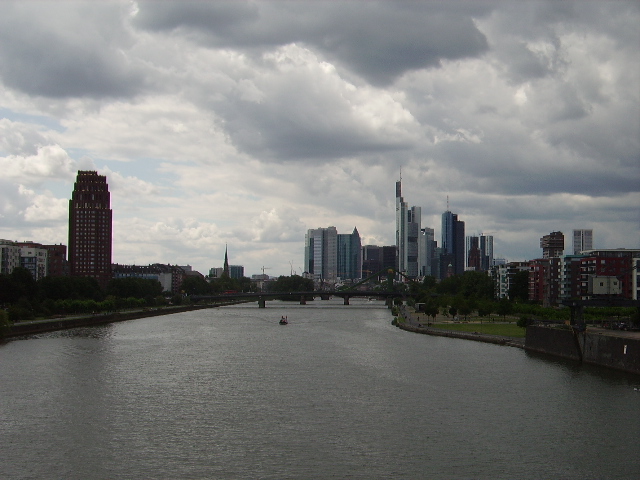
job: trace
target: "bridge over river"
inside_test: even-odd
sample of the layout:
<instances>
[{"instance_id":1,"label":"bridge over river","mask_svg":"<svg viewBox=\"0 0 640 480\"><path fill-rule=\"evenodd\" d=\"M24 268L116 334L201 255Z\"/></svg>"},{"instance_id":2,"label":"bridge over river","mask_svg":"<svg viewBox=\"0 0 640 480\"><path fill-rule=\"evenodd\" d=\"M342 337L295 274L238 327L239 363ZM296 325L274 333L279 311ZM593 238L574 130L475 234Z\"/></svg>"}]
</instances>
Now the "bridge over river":
<instances>
[{"instance_id":1,"label":"bridge over river","mask_svg":"<svg viewBox=\"0 0 640 480\"><path fill-rule=\"evenodd\" d=\"M248 302L257 301L259 308L265 308L267 300L286 300L299 301L300 304L306 304L307 301L311 301L319 297L325 301L332 297L340 297L344 299L344 305L349 305L349 299L353 297L359 297L384 299L389 307L391 306L394 298L403 297L407 295L401 292L383 291L327 290L325 291L278 292L268 292L230 293L215 295L192 295L190 298L194 301L203 301L221 302L234 300Z\"/></svg>"}]
</instances>

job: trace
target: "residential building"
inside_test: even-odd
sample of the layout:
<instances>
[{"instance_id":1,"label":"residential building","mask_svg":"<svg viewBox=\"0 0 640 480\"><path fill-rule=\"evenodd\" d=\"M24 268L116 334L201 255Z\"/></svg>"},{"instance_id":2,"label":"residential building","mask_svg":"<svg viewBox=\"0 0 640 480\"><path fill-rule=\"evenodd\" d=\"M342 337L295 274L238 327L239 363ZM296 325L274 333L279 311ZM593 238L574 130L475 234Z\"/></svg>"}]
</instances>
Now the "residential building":
<instances>
[{"instance_id":1,"label":"residential building","mask_svg":"<svg viewBox=\"0 0 640 480\"><path fill-rule=\"evenodd\" d=\"M529 272L530 267L529 262L508 262L510 263L501 264L494 267L492 271L495 284L495 294L497 299L509 298L509 293L513 285L516 274L521 271Z\"/></svg>"},{"instance_id":2,"label":"residential building","mask_svg":"<svg viewBox=\"0 0 640 480\"><path fill-rule=\"evenodd\" d=\"M563 253L564 249L564 236L562 232L556 231L544 236L540 240L540 246L543 250L543 258L550 258L561 257Z\"/></svg>"},{"instance_id":3,"label":"residential building","mask_svg":"<svg viewBox=\"0 0 640 480\"><path fill-rule=\"evenodd\" d=\"M578 255L585 251L593 249L593 229L573 229L573 254Z\"/></svg>"},{"instance_id":4,"label":"residential building","mask_svg":"<svg viewBox=\"0 0 640 480\"><path fill-rule=\"evenodd\" d=\"M29 270L31 274L36 281L48 275L48 251L42 244L31 242L16 242L20 249L20 266Z\"/></svg>"},{"instance_id":5,"label":"residential building","mask_svg":"<svg viewBox=\"0 0 640 480\"><path fill-rule=\"evenodd\" d=\"M158 281L163 286L163 291L175 294L179 293L183 281L186 276L185 270L181 267L176 265L154 264L145 266L131 265L124 265L114 264L112 267L113 278L117 279L122 278L140 278L154 280Z\"/></svg>"},{"instance_id":6,"label":"residential building","mask_svg":"<svg viewBox=\"0 0 640 480\"><path fill-rule=\"evenodd\" d=\"M580 260L581 264L580 295L582 299L592 298L599 295L613 296L633 300L639 300L639 293L640 275L637 270L640 263L640 249L602 249L598 250L583 251L583 255ZM610 289L604 293L600 291L594 293L591 288L596 277Z\"/></svg>"},{"instance_id":7,"label":"residential building","mask_svg":"<svg viewBox=\"0 0 640 480\"><path fill-rule=\"evenodd\" d=\"M11 274L15 268L20 266L20 248L17 243L9 240L0 239L0 274L5 275Z\"/></svg>"},{"instance_id":8,"label":"residential building","mask_svg":"<svg viewBox=\"0 0 640 480\"><path fill-rule=\"evenodd\" d=\"M100 175L95 171L78 171L71 200L69 202L69 261L70 275L95 278L104 289L112 276L111 268L112 252L112 211L110 207L110 195L105 175Z\"/></svg>"},{"instance_id":9,"label":"residential building","mask_svg":"<svg viewBox=\"0 0 640 480\"><path fill-rule=\"evenodd\" d=\"M561 264L561 257L550 257L548 258L536 259L529 262L530 266L529 277L529 300L539 302L544 306L552 306L558 304L560 297L560 290L561 284L560 280Z\"/></svg>"}]
</instances>

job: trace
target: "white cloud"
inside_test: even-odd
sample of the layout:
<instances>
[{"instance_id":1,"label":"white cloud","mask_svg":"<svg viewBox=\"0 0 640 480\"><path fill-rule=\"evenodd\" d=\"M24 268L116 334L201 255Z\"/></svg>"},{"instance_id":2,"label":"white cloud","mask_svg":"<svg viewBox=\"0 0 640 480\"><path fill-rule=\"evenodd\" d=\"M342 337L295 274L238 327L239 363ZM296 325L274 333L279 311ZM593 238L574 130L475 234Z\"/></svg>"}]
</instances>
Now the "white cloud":
<instances>
[{"instance_id":1,"label":"white cloud","mask_svg":"<svg viewBox=\"0 0 640 480\"><path fill-rule=\"evenodd\" d=\"M304 233L310 228L334 225L344 234L357 227L365 243L394 243L394 184L402 170L404 200L423 209L423 225L435 228L437 238L447 196L470 232L495 231L496 252L516 260L539 255L539 237L551 231L593 227L598 247L639 247L637 207L640 202L640 70L629 67L640 62L637 2L393 2L299 2L167 2L65 3L4 2L0 11L0 135L0 237L49 242L66 241L66 208L77 169L95 169L108 177L114 211L114 262L190 264L206 273L211 266L221 266L226 243L234 264L244 264L246 273L286 274L302 265Z\"/></svg>"}]
</instances>

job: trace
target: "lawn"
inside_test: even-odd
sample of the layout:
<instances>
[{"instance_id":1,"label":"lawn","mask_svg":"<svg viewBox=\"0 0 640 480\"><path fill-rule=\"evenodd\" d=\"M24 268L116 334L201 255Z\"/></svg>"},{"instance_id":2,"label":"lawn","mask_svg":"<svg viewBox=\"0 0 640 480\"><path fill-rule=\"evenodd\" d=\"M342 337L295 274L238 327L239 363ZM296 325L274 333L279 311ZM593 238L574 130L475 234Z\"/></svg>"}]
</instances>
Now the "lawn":
<instances>
[{"instance_id":1,"label":"lawn","mask_svg":"<svg viewBox=\"0 0 640 480\"><path fill-rule=\"evenodd\" d=\"M467 332L476 332L484 334L495 335L510 337L525 337L526 331L524 328L519 327L514 323L435 323L430 325L432 327L447 330Z\"/></svg>"}]
</instances>

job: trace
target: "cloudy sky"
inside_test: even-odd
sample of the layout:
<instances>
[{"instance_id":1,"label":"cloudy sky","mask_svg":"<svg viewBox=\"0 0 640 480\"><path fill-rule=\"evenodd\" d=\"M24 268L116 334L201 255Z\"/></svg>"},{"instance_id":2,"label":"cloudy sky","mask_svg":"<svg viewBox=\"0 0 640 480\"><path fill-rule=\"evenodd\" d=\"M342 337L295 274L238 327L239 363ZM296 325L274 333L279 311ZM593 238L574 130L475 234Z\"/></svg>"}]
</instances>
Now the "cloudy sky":
<instances>
[{"instance_id":1,"label":"cloudy sky","mask_svg":"<svg viewBox=\"0 0 640 480\"><path fill-rule=\"evenodd\" d=\"M567 252L573 228L593 228L596 248L640 248L640 5L638 1L465 1L432 2L316 1L120 2L2 1L0 12L0 239L67 244L68 203L77 169L97 170L108 177L113 209L113 262L189 264L203 273L222 264L227 243L231 263L245 265L245 275L302 273L305 230L334 225L341 234L357 228L366 244L390 245L395 242L395 183L402 171L403 195L410 205L422 206L422 225L434 228L439 241L441 216L447 205L466 223L467 234L488 233L494 235L496 256L520 261L541 256L539 237L557 229L565 232Z\"/></svg>"}]
</instances>

